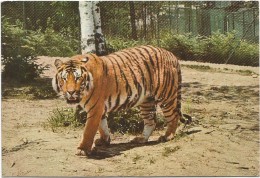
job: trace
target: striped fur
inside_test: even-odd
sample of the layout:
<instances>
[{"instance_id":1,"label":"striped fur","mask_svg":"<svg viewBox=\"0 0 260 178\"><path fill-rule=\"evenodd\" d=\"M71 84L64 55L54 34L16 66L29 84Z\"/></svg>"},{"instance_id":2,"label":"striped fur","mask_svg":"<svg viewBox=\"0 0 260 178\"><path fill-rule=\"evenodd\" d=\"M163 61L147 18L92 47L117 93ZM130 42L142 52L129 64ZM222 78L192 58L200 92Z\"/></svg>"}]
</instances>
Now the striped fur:
<instances>
[{"instance_id":1,"label":"striped fur","mask_svg":"<svg viewBox=\"0 0 260 178\"><path fill-rule=\"evenodd\" d=\"M134 139L133 142L143 143L148 141L148 139L155 127L155 114L157 104L161 107L167 123L167 129L165 135L158 139L164 141L168 139L171 134L174 134L177 128L178 120L182 118L181 107L181 83L182 79L180 65L176 57L171 53L164 49L151 46L139 46L141 47L130 48L105 56L99 57L94 54L79 55L64 63L58 60L55 63L58 71L53 80L53 87L57 92L61 91L69 103L74 102L79 102L80 106L87 112L87 118L82 139L78 148L80 154L90 153L96 132L98 129L102 137L96 141L95 144L109 144L110 140L106 118L105 117L106 113L112 112L137 106L140 106L141 113L140 114L144 121L144 128L143 135Z\"/></svg>"}]
</instances>

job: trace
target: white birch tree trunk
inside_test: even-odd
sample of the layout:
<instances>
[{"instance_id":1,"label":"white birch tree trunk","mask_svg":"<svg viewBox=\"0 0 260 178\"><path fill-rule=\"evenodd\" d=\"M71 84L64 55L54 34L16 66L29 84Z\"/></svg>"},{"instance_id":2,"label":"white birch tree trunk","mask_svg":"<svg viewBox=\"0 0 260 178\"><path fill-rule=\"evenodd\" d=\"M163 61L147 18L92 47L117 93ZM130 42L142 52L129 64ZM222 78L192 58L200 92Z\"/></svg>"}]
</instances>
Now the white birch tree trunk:
<instances>
[{"instance_id":1,"label":"white birch tree trunk","mask_svg":"<svg viewBox=\"0 0 260 178\"><path fill-rule=\"evenodd\" d=\"M97 1L93 1L93 13L95 29L95 38L96 50L96 54L99 55L105 55L106 53L105 39L103 34L102 33L101 24L101 20L100 11L99 2Z\"/></svg>"},{"instance_id":2,"label":"white birch tree trunk","mask_svg":"<svg viewBox=\"0 0 260 178\"><path fill-rule=\"evenodd\" d=\"M95 33L95 29L93 13L93 9L92 2L90 1L79 1L79 7L81 26L81 44L82 54L89 53L87 52L91 52L95 53L96 52L95 45L95 39L94 35Z\"/></svg>"},{"instance_id":3,"label":"white birch tree trunk","mask_svg":"<svg viewBox=\"0 0 260 178\"><path fill-rule=\"evenodd\" d=\"M95 53L98 55L105 55L106 53L105 39L101 29L101 18L100 13L99 2L97 1L89 2L91 1L79 1L79 7L81 26L81 44L82 54L84 54L90 52Z\"/></svg>"}]
</instances>

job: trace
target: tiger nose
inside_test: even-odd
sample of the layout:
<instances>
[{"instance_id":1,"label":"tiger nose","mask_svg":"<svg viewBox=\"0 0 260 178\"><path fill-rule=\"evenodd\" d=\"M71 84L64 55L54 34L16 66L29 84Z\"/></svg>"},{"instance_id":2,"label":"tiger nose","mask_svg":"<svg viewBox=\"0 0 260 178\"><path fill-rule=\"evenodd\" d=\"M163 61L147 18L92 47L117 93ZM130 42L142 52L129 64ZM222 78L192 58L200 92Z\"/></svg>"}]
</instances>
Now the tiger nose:
<instances>
[{"instance_id":1,"label":"tiger nose","mask_svg":"<svg viewBox=\"0 0 260 178\"><path fill-rule=\"evenodd\" d=\"M71 91L68 91L66 92L72 96L75 92L75 90Z\"/></svg>"}]
</instances>

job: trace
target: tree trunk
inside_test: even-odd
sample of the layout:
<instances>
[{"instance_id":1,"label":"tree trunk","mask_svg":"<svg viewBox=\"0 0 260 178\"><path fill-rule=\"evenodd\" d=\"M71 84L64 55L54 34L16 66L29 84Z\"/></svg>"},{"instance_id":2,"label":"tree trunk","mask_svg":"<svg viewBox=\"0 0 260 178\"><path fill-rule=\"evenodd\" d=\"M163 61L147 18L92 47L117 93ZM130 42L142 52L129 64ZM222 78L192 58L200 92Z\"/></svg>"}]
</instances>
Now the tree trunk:
<instances>
[{"instance_id":1,"label":"tree trunk","mask_svg":"<svg viewBox=\"0 0 260 178\"><path fill-rule=\"evenodd\" d=\"M132 38L133 40L137 40L137 34L135 21L136 19L135 14L135 10L134 3L133 1L129 1L130 11L131 29L132 27Z\"/></svg>"},{"instance_id":2,"label":"tree trunk","mask_svg":"<svg viewBox=\"0 0 260 178\"><path fill-rule=\"evenodd\" d=\"M94 24L92 6L92 2L88 1L79 1L79 7L81 26L81 44L82 54L90 52L96 53L95 46L95 40L94 35L95 31Z\"/></svg>"},{"instance_id":3,"label":"tree trunk","mask_svg":"<svg viewBox=\"0 0 260 178\"><path fill-rule=\"evenodd\" d=\"M99 56L105 55L107 54L105 42L105 38L102 32L101 26L100 5L99 7L100 2L96 1L94 1L93 4L93 13L95 29L95 42L96 54Z\"/></svg>"},{"instance_id":4,"label":"tree trunk","mask_svg":"<svg viewBox=\"0 0 260 178\"><path fill-rule=\"evenodd\" d=\"M144 0L142 9L143 11L143 35L144 39L147 39L147 6L145 1Z\"/></svg>"},{"instance_id":5,"label":"tree trunk","mask_svg":"<svg viewBox=\"0 0 260 178\"><path fill-rule=\"evenodd\" d=\"M81 24L81 44L82 54L92 52L90 53L95 53L98 55L106 55L106 51L105 40L103 33L102 35L101 26L101 22L100 11L99 2L95 1L94 2L84 1L79 1L80 20Z\"/></svg>"}]
</instances>

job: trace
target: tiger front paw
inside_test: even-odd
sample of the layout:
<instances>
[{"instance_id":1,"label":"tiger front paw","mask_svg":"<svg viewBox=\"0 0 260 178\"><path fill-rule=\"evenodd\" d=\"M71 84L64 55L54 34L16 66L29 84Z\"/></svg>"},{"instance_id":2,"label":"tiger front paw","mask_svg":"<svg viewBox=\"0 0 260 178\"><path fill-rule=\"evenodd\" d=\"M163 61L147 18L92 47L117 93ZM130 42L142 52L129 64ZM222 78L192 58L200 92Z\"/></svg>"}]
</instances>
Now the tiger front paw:
<instances>
[{"instance_id":1,"label":"tiger front paw","mask_svg":"<svg viewBox=\"0 0 260 178\"><path fill-rule=\"evenodd\" d=\"M110 140L111 142L110 138L110 136L107 141L105 139L101 138L95 140L95 146L109 146L110 144Z\"/></svg>"},{"instance_id":2,"label":"tiger front paw","mask_svg":"<svg viewBox=\"0 0 260 178\"><path fill-rule=\"evenodd\" d=\"M158 142L163 143L169 141L169 139L165 136L161 136L158 138Z\"/></svg>"},{"instance_id":3,"label":"tiger front paw","mask_svg":"<svg viewBox=\"0 0 260 178\"><path fill-rule=\"evenodd\" d=\"M77 150L75 154L75 155L80 156L88 156L92 154L92 150L91 147L89 148L84 147L82 143L77 147Z\"/></svg>"},{"instance_id":4,"label":"tiger front paw","mask_svg":"<svg viewBox=\"0 0 260 178\"><path fill-rule=\"evenodd\" d=\"M78 156L82 156L86 157L90 155L92 153L85 150L81 149L78 148L75 154L76 155Z\"/></svg>"},{"instance_id":5,"label":"tiger front paw","mask_svg":"<svg viewBox=\"0 0 260 178\"><path fill-rule=\"evenodd\" d=\"M134 143L143 144L148 142L148 139L147 139L143 137L135 137L134 139L129 142Z\"/></svg>"}]
</instances>

